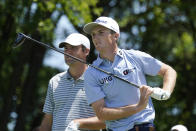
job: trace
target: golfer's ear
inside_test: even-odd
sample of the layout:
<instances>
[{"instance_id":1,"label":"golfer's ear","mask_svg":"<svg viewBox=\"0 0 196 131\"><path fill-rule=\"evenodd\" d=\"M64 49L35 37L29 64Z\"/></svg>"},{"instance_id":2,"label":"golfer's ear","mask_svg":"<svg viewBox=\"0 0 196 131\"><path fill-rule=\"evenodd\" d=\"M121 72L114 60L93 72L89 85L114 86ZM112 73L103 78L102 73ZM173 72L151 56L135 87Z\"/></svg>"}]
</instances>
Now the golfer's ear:
<instances>
[{"instance_id":1,"label":"golfer's ear","mask_svg":"<svg viewBox=\"0 0 196 131\"><path fill-rule=\"evenodd\" d=\"M117 33L115 33L114 36L117 41L119 37L119 34Z\"/></svg>"},{"instance_id":2,"label":"golfer's ear","mask_svg":"<svg viewBox=\"0 0 196 131\"><path fill-rule=\"evenodd\" d=\"M86 55L89 55L90 51L91 50L86 48L85 51Z\"/></svg>"}]
</instances>

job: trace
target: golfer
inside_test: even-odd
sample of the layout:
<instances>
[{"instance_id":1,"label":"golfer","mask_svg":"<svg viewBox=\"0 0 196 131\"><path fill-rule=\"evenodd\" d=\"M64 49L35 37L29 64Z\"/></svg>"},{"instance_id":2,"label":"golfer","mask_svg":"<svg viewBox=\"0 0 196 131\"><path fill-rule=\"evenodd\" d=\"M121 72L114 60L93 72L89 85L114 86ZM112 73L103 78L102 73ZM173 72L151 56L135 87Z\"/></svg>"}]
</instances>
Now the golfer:
<instances>
[{"instance_id":1,"label":"golfer","mask_svg":"<svg viewBox=\"0 0 196 131\"><path fill-rule=\"evenodd\" d=\"M119 76L120 77L129 81L135 83L141 87L137 88L120 80L115 78L111 75L106 74L95 69L90 66L85 73L85 89L88 100L88 104L92 106L98 118L103 121L106 121L106 127L108 131L155 131L155 128L153 122L155 118L155 112L151 98L152 97L158 100L167 100L170 96L174 88L176 80L176 73L174 69L170 66L154 58L150 55L144 52L136 50L127 50L118 48L117 42L120 36L120 32L118 23L113 19L109 17L99 17L93 22L86 24L83 29L86 33L91 35L93 43L97 51L99 52L98 57L93 63L93 65ZM159 75L163 77L163 87L152 88L147 85L146 79L146 75L154 76Z\"/></svg>"}]
</instances>

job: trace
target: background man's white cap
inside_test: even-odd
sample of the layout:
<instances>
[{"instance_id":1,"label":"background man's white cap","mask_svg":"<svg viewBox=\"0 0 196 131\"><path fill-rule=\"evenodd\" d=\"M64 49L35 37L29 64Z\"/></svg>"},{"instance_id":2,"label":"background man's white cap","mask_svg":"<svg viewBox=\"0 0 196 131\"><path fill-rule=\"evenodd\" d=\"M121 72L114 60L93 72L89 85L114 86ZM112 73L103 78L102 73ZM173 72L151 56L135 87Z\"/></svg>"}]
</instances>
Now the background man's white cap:
<instances>
[{"instance_id":1,"label":"background man's white cap","mask_svg":"<svg viewBox=\"0 0 196 131\"><path fill-rule=\"evenodd\" d=\"M85 25L83 29L85 33L86 32L87 34L91 34L91 31L98 25L100 25L112 30L120 35L120 31L118 23L113 19L109 17L106 17L102 16L98 18L93 22L91 22Z\"/></svg>"},{"instance_id":2,"label":"background man's white cap","mask_svg":"<svg viewBox=\"0 0 196 131\"><path fill-rule=\"evenodd\" d=\"M180 131L188 131L188 129L183 125L176 125L172 127L171 130L172 131L177 131L175 130Z\"/></svg>"},{"instance_id":3,"label":"background man's white cap","mask_svg":"<svg viewBox=\"0 0 196 131\"><path fill-rule=\"evenodd\" d=\"M87 49L90 49L90 43L89 39L85 36L81 34L77 33L73 33L69 35L65 40L66 41L64 41L59 44L59 48L63 48L65 44L66 43L71 45L74 46L84 45Z\"/></svg>"}]
</instances>

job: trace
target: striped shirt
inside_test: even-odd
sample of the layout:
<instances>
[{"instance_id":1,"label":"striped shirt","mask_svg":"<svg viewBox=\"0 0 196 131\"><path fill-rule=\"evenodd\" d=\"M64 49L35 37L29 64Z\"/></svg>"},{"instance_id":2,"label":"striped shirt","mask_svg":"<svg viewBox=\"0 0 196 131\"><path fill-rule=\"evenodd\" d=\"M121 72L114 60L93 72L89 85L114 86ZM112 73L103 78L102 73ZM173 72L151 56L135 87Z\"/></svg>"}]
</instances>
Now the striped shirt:
<instances>
[{"instance_id":1,"label":"striped shirt","mask_svg":"<svg viewBox=\"0 0 196 131\"><path fill-rule=\"evenodd\" d=\"M49 82L46 99L44 105L43 112L47 114L52 114L53 118L52 131L64 131L67 126L72 120L80 118L86 118L95 116L95 115L92 109L87 103L86 96L84 90L84 78L82 75L78 80L74 80L67 71L60 73L53 77Z\"/></svg>"}]
</instances>

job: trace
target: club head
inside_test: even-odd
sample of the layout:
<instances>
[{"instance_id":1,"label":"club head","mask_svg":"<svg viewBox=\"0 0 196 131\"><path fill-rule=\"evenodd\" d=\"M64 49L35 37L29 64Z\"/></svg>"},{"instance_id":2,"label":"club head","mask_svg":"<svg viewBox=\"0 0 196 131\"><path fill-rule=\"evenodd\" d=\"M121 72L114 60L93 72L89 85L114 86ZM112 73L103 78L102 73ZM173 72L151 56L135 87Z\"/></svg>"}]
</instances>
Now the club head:
<instances>
[{"instance_id":1,"label":"club head","mask_svg":"<svg viewBox=\"0 0 196 131\"><path fill-rule=\"evenodd\" d=\"M17 37L13 45L13 48L16 48L23 44L26 38L24 34L20 33L19 34L18 32Z\"/></svg>"}]
</instances>

